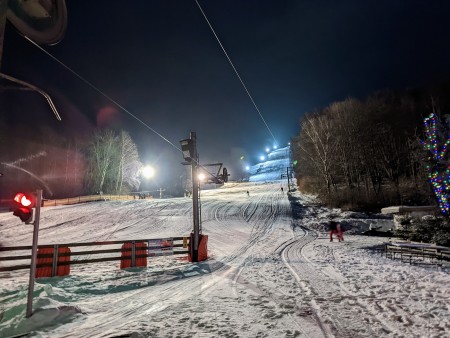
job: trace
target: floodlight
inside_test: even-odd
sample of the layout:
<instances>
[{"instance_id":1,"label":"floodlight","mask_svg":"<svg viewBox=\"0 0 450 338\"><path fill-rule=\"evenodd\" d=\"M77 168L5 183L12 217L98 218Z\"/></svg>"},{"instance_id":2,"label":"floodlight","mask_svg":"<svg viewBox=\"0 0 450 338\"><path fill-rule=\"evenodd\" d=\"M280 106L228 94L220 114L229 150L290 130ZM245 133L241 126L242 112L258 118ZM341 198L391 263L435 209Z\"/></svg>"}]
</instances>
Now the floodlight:
<instances>
[{"instance_id":1,"label":"floodlight","mask_svg":"<svg viewBox=\"0 0 450 338\"><path fill-rule=\"evenodd\" d=\"M146 166L142 168L142 175L146 178L150 178L154 176L155 172L154 168L150 166Z\"/></svg>"}]
</instances>

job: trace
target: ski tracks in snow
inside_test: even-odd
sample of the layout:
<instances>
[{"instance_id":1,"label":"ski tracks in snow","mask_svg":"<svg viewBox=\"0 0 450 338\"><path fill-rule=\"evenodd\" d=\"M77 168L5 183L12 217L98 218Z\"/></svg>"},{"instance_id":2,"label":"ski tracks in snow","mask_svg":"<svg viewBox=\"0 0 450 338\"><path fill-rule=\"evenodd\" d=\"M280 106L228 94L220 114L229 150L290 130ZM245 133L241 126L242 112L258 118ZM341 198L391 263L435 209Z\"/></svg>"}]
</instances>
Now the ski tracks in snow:
<instances>
[{"instance_id":1,"label":"ski tracks in snow","mask_svg":"<svg viewBox=\"0 0 450 338\"><path fill-rule=\"evenodd\" d=\"M300 300L305 304L310 304L311 311L310 314L315 320L325 336L346 337L371 337L385 335L394 331L389 325L380 320L363 304L345 290L345 280L338 275L329 273L321 267L316 266L303 255L302 251L309 244L317 239L317 234L307 228L303 230L308 234L300 239L288 243L281 251L282 260L286 265L294 276L299 285L304 292L304 297Z\"/></svg>"}]
</instances>

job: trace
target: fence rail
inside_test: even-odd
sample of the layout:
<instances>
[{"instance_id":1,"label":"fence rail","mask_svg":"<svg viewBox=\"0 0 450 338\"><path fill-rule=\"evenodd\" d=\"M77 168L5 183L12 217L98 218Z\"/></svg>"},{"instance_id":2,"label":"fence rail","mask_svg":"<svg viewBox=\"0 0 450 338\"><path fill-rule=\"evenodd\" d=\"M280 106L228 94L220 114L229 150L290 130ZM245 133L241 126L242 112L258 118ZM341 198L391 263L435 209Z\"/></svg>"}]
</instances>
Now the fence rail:
<instances>
[{"instance_id":1,"label":"fence rail","mask_svg":"<svg viewBox=\"0 0 450 338\"><path fill-rule=\"evenodd\" d=\"M128 200L143 199L139 194L133 193L134 194L122 195L103 194L99 195L90 195L74 197L60 199L56 199L52 200L46 199L42 202L44 207L48 206L69 205L81 203L91 202L98 201L104 201L109 200L107 201L118 200ZM151 199L151 196L145 195L145 198Z\"/></svg>"},{"instance_id":2,"label":"fence rail","mask_svg":"<svg viewBox=\"0 0 450 338\"><path fill-rule=\"evenodd\" d=\"M151 257L188 254L188 249L189 237L173 237L169 238L149 239L143 239L120 241L88 242L82 243L49 244L37 246L39 250L46 249L53 249L52 253L38 253L38 259L37 268L50 267L55 271L58 266L85 264L100 262L132 260L131 266L135 266L136 260ZM5 247L0 247L0 262L13 262L27 260L31 260L31 254L20 254L4 256L3 253L8 252L17 252L31 250L33 246L9 246ZM94 250L81 250L59 253L59 248L77 248L97 246L109 246L112 245L122 245L118 248ZM9 265L0 267L0 272L26 269L30 269L30 263L26 264ZM67 261L58 261L62 257L80 257L89 256L86 258ZM51 259L51 262L39 262L39 259ZM146 247L139 247L135 245L138 243L145 243ZM104 255L106 256L95 258L89 258L93 255ZM110 256L119 252L121 256ZM129 248L124 246L129 244ZM173 243L181 241L181 243Z\"/></svg>"},{"instance_id":3,"label":"fence rail","mask_svg":"<svg viewBox=\"0 0 450 338\"><path fill-rule=\"evenodd\" d=\"M393 259L399 258L402 262L406 261L410 263L410 264L427 263L443 266L445 262L450 262L450 248L446 247L432 245L419 243L397 242L388 242L384 244L384 253L386 257Z\"/></svg>"}]
</instances>

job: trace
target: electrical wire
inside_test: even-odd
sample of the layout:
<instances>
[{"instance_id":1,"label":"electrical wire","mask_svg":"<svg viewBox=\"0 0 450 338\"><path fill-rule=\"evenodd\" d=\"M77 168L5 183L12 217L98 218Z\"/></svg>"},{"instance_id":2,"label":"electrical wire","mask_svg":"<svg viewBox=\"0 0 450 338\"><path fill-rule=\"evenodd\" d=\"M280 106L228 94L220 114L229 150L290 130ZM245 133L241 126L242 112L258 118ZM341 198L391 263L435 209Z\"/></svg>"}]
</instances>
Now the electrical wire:
<instances>
[{"instance_id":1,"label":"electrical wire","mask_svg":"<svg viewBox=\"0 0 450 338\"><path fill-rule=\"evenodd\" d=\"M26 36L23 37L47 55L66 69L73 74L78 78L96 91L122 110L135 119L169 144L178 151L182 153L182 150L165 137L136 116L123 106L86 79L72 69L50 53L32 40ZM199 163L195 158L191 160L196 163L199 168L201 168L214 178L218 178Z\"/></svg>"},{"instance_id":2,"label":"electrical wire","mask_svg":"<svg viewBox=\"0 0 450 338\"><path fill-rule=\"evenodd\" d=\"M221 42L218 36L212 26L210 22L202 8L197 0L194 0L207 23L216 39L225 55L234 71L242 85L245 91L249 97L251 101L259 115L273 139L275 143L277 143L274 135L265 120L248 89L238 72L232 61Z\"/></svg>"},{"instance_id":3,"label":"electrical wire","mask_svg":"<svg viewBox=\"0 0 450 338\"><path fill-rule=\"evenodd\" d=\"M46 50L32 40L26 36L23 37L34 45L54 60L73 74L82 81L106 98L115 105L123 111L132 117L143 125L162 139L176 149L181 152L183 151L165 137L135 115L123 106L109 96L98 88L93 84L66 65Z\"/></svg>"}]
</instances>

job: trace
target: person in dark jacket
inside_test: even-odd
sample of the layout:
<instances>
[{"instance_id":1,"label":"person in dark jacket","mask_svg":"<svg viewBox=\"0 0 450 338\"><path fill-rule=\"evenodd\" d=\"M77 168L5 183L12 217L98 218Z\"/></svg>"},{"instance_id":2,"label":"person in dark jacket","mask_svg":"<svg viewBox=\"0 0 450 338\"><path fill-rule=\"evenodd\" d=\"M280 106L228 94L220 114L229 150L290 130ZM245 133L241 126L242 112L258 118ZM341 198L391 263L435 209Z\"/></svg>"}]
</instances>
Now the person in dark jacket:
<instances>
[{"instance_id":1,"label":"person in dark jacket","mask_svg":"<svg viewBox=\"0 0 450 338\"><path fill-rule=\"evenodd\" d=\"M333 234L336 234L339 242L343 241L342 230L341 224L331 219L329 223L330 235L330 242L334 241L333 240Z\"/></svg>"},{"instance_id":2,"label":"person in dark jacket","mask_svg":"<svg viewBox=\"0 0 450 338\"><path fill-rule=\"evenodd\" d=\"M333 240L333 234L337 234L338 233L337 230L337 222L333 221L335 220L330 220L329 222L330 238L330 242L334 241Z\"/></svg>"}]
</instances>

